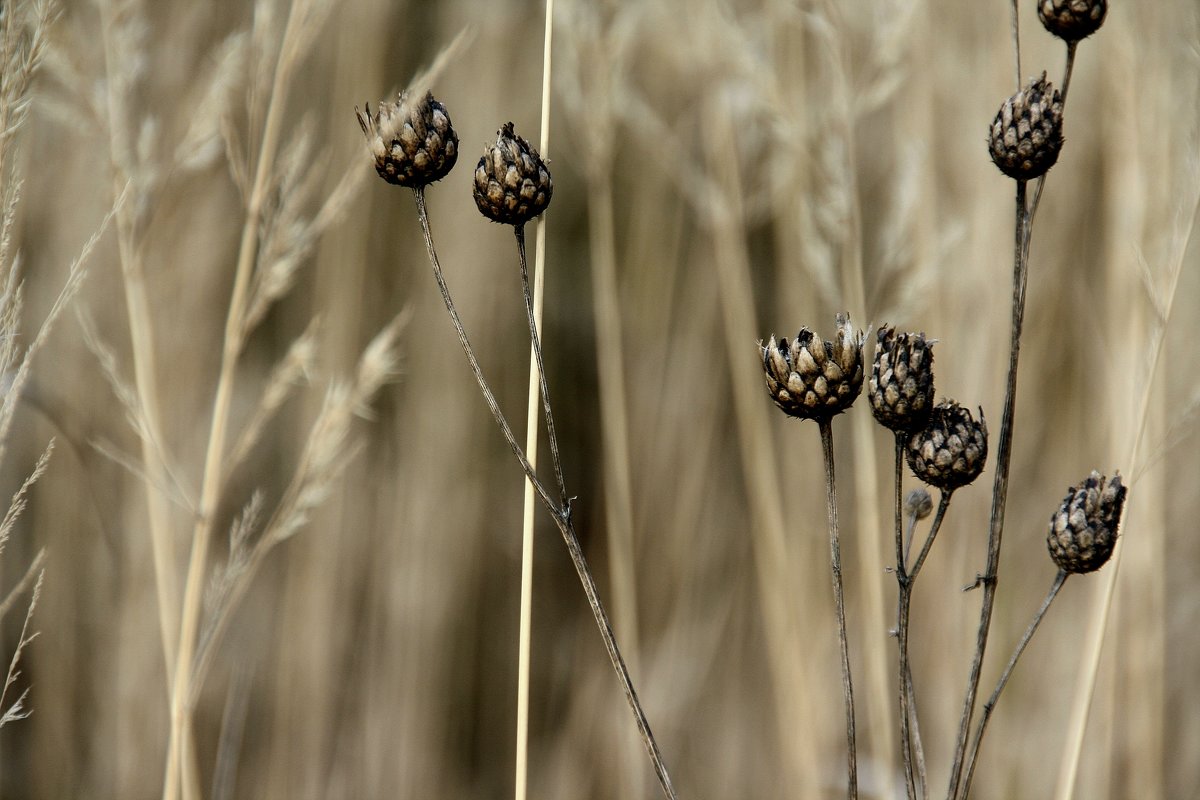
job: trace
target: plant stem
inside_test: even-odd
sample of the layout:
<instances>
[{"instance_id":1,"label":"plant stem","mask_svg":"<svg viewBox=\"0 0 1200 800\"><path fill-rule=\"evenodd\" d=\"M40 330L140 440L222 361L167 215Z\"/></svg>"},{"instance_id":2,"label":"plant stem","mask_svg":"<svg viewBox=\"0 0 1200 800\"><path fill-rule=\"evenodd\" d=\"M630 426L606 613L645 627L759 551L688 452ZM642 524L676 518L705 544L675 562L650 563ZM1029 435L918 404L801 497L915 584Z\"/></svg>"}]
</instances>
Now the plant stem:
<instances>
[{"instance_id":1,"label":"plant stem","mask_svg":"<svg viewBox=\"0 0 1200 800\"><path fill-rule=\"evenodd\" d=\"M912 740L910 726L912 711L910 691L910 672L907 643L908 627L907 623L911 596L911 582L906 571L902 507L902 482L906 433L895 432L894 529L896 559L895 573L898 585L898 635L899 667L898 672L899 690L901 754L905 778L905 786L908 800L915 800L916 796L912 759Z\"/></svg>"},{"instance_id":2,"label":"plant stem","mask_svg":"<svg viewBox=\"0 0 1200 800\"><path fill-rule=\"evenodd\" d=\"M563 476L554 420L549 395L543 356L528 275L524 228L524 224L518 224L514 228L519 255L523 293L532 346L537 366L543 409L546 419L547 431L553 467L559 492L560 506L565 507L569 501Z\"/></svg>"},{"instance_id":3,"label":"plant stem","mask_svg":"<svg viewBox=\"0 0 1200 800\"><path fill-rule=\"evenodd\" d=\"M468 339L463 325L450 295L436 252L429 223L423 187L418 187L413 190L428 254L439 288L459 341L486 402L504 437L545 507L558 519L563 512L538 478L511 429L499 406L489 385L484 377L473 348Z\"/></svg>"},{"instance_id":4,"label":"plant stem","mask_svg":"<svg viewBox=\"0 0 1200 800\"><path fill-rule=\"evenodd\" d=\"M570 505L565 500L562 506L557 505L534 472L497 403L480 367L452 299L437 257L429 223L423 188L418 187L413 190L429 258L445 305L461 345L486 402L503 434L545 507L549 510L561 534L579 578L611 663L617 675L664 795L669 800L677 799L668 771L641 704L616 640L610 621L601 601L596 584L578 541L573 524Z\"/></svg>"},{"instance_id":5,"label":"plant stem","mask_svg":"<svg viewBox=\"0 0 1200 800\"><path fill-rule=\"evenodd\" d=\"M514 766L514 800L526 800L528 792L528 754L531 657L532 642L533 583L536 497L533 485L527 479L523 482L522 513L522 534L519 615L517 697ZM547 0L545 5L542 89L539 150L545 159L549 157L549 134L554 6L554 0ZM538 418L539 371L531 355L528 379L526 425L526 453L531 465L536 469L538 450ZM544 217L537 228L535 250L533 316L536 324L542 317L545 271L546 223Z\"/></svg>"},{"instance_id":6,"label":"plant stem","mask_svg":"<svg viewBox=\"0 0 1200 800\"><path fill-rule=\"evenodd\" d=\"M970 747L961 796L964 800L968 799L980 745L988 722L1000 695L1007 683L1017 663L1065 581L1069 577L1069 573L1059 570L1041 606L1035 614L1007 664L992 694L982 707L981 716Z\"/></svg>"},{"instance_id":7,"label":"plant stem","mask_svg":"<svg viewBox=\"0 0 1200 800\"><path fill-rule=\"evenodd\" d=\"M954 490L941 490L939 504L929 533L921 550L909 573L910 586L914 582L920 571L940 530Z\"/></svg>"},{"instance_id":8,"label":"plant stem","mask_svg":"<svg viewBox=\"0 0 1200 800\"><path fill-rule=\"evenodd\" d=\"M1028 242L1027 228L1030 219L1026 204L1026 180L1017 180L1016 192L1014 267L1009 367L1007 377L1005 399L998 447L989 526L988 547L985 570L978 580L982 585L983 596L975 651L970 670L959 727L947 798L952 800L958 796L969 729L973 714L994 604L1010 469L1020 344L1026 295Z\"/></svg>"},{"instance_id":9,"label":"plant stem","mask_svg":"<svg viewBox=\"0 0 1200 800\"><path fill-rule=\"evenodd\" d=\"M834 459L831 420L824 417L818 421L821 435L826 481L826 500L831 553L831 567L835 606L837 615L847 732L848 799L855 800L858 794L857 785L856 742L854 704L848 646L841 568L841 562L835 487Z\"/></svg>"}]
</instances>

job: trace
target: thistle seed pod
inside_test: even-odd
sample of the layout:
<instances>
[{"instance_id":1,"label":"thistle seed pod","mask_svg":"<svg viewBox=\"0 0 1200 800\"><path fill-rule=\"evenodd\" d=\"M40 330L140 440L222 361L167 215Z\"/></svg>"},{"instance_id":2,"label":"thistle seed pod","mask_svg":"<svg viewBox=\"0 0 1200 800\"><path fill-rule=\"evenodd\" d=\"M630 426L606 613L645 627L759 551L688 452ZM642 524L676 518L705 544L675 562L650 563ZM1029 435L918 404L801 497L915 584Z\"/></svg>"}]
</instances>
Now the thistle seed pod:
<instances>
[{"instance_id":1,"label":"thistle seed pod","mask_svg":"<svg viewBox=\"0 0 1200 800\"><path fill-rule=\"evenodd\" d=\"M1060 569L1068 573L1087 573L1098 569L1108 561L1115 545L1126 491L1118 474L1106 484L1106 477L1093 470L1088 478L1081 483L1069 489L1058 510L1052 515L1047 536L1047 544L1051 556Z\"/></svg>"},{"instance_id":2,"label":"thistle seed pod","mask_svg":"<svg viewBox=\"0 0 1200 800\"><path fill-rule=\"evenodd\" d=\"M791 416L803 419L825 420L848 409L861 391L863 380L863 332L854 330L847 314L837 314L837 333L833 341L823 341L807 328L803 328L790 344L785 337L777 342L773 335L761 349L767 388L777 406Z\"/></svg>"},{"instance_id":3,"label":"thistle seed pod","mask_svg":"<svg viewBox=\"0 0 1200 800\"><path fill-rule=\"evenodd\" d=\"M1069 42L1076 42L1089 36L1097 31L1103 23L1107 9L1106 0L1039 0L1037 7L1039 17L1044 27L1052 34Z\"/></svg>"},{"instance_id":4,"label":"thistle seed pod","mask_svg":"<svg viewBox=\"0 0 1200 800\"><path fill-rule=\"evenodd\" d=\"M503 224L520 225L540 215L549 204L553 190L551 175L544 161L527 140L515 134L513 123L508 122L499 130L496 143L486 148L474 172L473 193L476 204L482 214L492 220Z\"/></svg>"},{"instance_id":5,"label":"thistle seed pod","mask_svg":"<svg viewBox=\"0 0 1200 800\"><path fill-rule=\"evenodd\" d=\"M925 428L910 435L906 448L907 461L914 474L924 482L944 490L953 490L971 483L983 471L987 455L987 429L982 410L978 421L974 420L970 412L951 399L934 406Z\"/></svg>"},{"instance_id":6,"label":"thistle seed pod","mask_svg":"<svg viewBox=\"0 0 1200 800\"><path fill-rule=\"evenodd\" d=\"M934 404L934 387L932 342L927 341L923 333L898 333L890 326L884 326L878 331L876 348L872 372L868 386L868 398L876 421L895 432L909 432L923 427Z\"/></svg>"},{"instance_id":7,"label":"thistle seed pod","mask_svg":"<svg viewBox=\"0 0 1200 800\"><path fill-rule=\"evenodd\" d=\"M389 183L412 188L423 187L446 176L456 163L458 152L458 139L445 107L429 93L415 102L407 92L402 91L396 103L381 102L374 115L367 104L364 112L356 109L356 115L368 143L378 174Z\"/></svg>"},{"instance_id":8,"label":"thistle seed pod","mask_svg":"<svg viewBox=\"0 0 1200 800\"><path fill-rule=\"evenodd\" d=\"M1060 94L1047 80L1045 71L1040 78L1032 80L1020 91L1005 101L997 113L989 131L989 149L992 160L1000 170L1010 177L1019 180L1029 180L1041 176L1053 166L1057 159L1063 142L1062 125L1062 103Z\"/></svg>"}]
</instances>

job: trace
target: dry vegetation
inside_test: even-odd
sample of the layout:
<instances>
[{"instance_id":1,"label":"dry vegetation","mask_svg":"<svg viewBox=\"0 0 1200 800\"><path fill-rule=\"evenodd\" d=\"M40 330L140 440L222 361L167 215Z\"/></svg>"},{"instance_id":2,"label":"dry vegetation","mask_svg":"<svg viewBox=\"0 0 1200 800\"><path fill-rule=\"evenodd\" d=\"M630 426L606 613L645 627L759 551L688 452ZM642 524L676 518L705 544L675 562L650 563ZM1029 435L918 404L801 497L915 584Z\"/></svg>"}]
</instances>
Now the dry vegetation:
<instances>
[{"instance_id":1,"label":"dry vegetation","mask_svg":"<svg viewBox=\"0 0 1200 800\"><path fill-rule=\"evenodd\" d=\"M529 349L512 233L481 218L470 197L470 167L504 120L537 139L543 3L278 0L215 3L68 2L52 20L38 3L3 3L6 50L0 176L6 213L0 251L3 468L0 493L25 513L0 527L3 667L21 655L0 718L0 797L159 797L172 748L185 781L212 799L512 796L523 477L481 400L435 292L410 195L374 180L352 110L401 86L468 30L434 84L461 137L460 167L427 191L443 266L483 365L510 420L524 411ZM1007 357L1013 185L988 162L984 135L997 107L1014 90L1008 2L557 2L544 349L576 524L680 797L810 798L843 796L844 737L817 429L780 416L764 394L755 341L850 312L855 322L890 323L937 338L937 393L983 409L998 429ZM1200 494L1194 418L1200 398L1200 247L1191 238L1200 186L1200 14L1192 0L1114 4L1104 28L1081 48L1072 81L1064 152L1049 178L1034 232L1010 500L984 694L1054 576L1044 530L1065 489L1094 469L1122 471L1130 490L1118 566L1069 582L1020 666L990 726L973 797L1048 797L1066 781L1073 732L1084 732L1075 798L1188 798L1200 791ZM569 561L548 516L540 516L536 553L529 795L568 798L650 797L658 791ZM890 436L861 402L835 425L862 797L902 797L895 718L895 580L891 575ZM961 593L983 565L992 464L978 483L959 492L914 597L911 650L932 787L944 787L978 615L979 593ZM1063 51L1022 1L1024 73L1062 74ZM172 737L172 685L177 709L194 709L193 736ZM38 54L36 30L48 46L36 75L18 59ZM193 541L209 545L197 568Z\"/></svg>"}]
</instances>

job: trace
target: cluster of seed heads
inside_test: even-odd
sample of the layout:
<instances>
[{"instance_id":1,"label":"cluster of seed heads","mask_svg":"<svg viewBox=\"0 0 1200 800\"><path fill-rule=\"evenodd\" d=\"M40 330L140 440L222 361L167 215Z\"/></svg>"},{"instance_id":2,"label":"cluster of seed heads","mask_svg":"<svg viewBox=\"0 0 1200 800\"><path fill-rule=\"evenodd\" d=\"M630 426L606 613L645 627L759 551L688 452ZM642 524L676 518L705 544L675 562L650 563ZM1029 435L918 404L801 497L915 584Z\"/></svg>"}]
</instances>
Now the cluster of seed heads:
<instances>
[{"instance_id":1,"label":"cluster of seed heads","mask_svg":"<svg viewBox=\"0 0 1200 800\"><path fill-rule=\"evenodd\" d=\"M423 187L446 176L457 162L458 139L445 106L428 93L414 101L408 92L401 92L397 103L381 102L373 113L368 105L356 113L378 173L386 182L415 189ZM542 214L548 206L553 192L553 183L546 163L528 141L515 133L513 122L500 127L495 144L486 147L473 176L473 194L480 213L497 222L518 226Z\"/></svg>"}]
</instances>

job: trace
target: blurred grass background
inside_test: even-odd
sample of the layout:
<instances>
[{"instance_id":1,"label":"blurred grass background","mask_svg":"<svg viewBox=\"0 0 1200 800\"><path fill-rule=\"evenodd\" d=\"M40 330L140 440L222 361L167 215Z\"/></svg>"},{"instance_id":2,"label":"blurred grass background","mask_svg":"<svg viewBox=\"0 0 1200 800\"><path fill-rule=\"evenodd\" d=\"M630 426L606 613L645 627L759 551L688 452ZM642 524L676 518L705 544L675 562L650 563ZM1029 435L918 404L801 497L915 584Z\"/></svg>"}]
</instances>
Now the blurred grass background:
<instances>
[{"instance_id":1,"label":"blurred grass background","mask_svg":"<svg viewBox=\"0 0 1200 800\"><path fill-rule=\"evenodd\" d=\"M938 396L980 407L998 432L1009 319L1013 185L987 161L985 127L1014 86L1008 2L556 2L545 347L575 520L681 797L840 797L843 735L817 428L784 419L763 393L754 343L807 325L828 336L839 309L860 325L890 323L935 337ZM447 278L503 408L518 422L524 407L528 351L513 236L476 213L467 184L477 154L506 120L537 141L543 3L344 1L333 8L287 90L285 144L306 124L317 146L303 173L323 197L351 169L362 182L246 347L235 390L234 429L249 417L273 365L314 318L321 320L311 388L291 400L223 490L217 529L224 532L255 489L278 499L330 378L351 372L365 342L404 308L403 371L357 428L364 447L308 527L273 553L237 610L197 706L197 756L206 797L506 797L512 792L522 477L477 392L435 293L409 194L373 178L352 109L389 96L466 28L470 37L433 84L461 138L460 166L427 194ZM1200 792L1200 538L1200 464L1192 434L1200 326L1199 250L1189 237L1200 180L1200 12L1191 0L1113 4L1104 28L1080 47L1066 114L1066 144L1035 221L1014 457L998 605L981 689L986 693L1055 574L1044 544L1045 523L1068 487L1095 470L1121 470L1130 486L1119 571L1074 796L1195 798ZM275 59L286 3L65 3L19 144L24 196L14 232L27 293L24 337L37 330L76 253L114 202L113 120L133 131L122 159L139 201L134 238L152 308L163 441L182 485L197 493L243 209L217 135L192 148L187 132L207 115L252 148L255 120L244 99L260 57ZM147 480L98 450L138 453L140 444L71 313L36 360L5 460L0 491L15 492L51 436L59 447L0 563L7 590L42 546L50 552L35 641L21 658L33 716L0 731L0 795L6 798L157 797L161 788L170 710L147 521ZM533 797L654 797L650 771L557 531L541 516L536 550L530 790ZM861 403L834 422L864 797L896 797L894 585L889 563L891 439ZM975 797L1049 797L1060 782L1073 709L1110 567L1068 584L1001 701L982 752ZM943 788L978 616L978 594L961 592L984 562L990 472L958 495L915 595L912 647L922 729L935 794ZM132 382L132 349L115 234L107 234L77 302ZM1022 2L1023 74L1062 79L1063 49ZM173 503L167 509L181 582L193 517ZM2 621L6 659L21 632L19 612ZM213 108L201 103L214 79L226 83ZM102 101L115 79L122 106Z\"/></svg>"}]
</instances>

